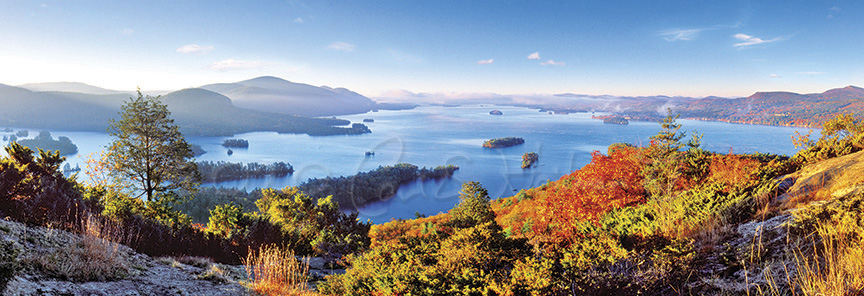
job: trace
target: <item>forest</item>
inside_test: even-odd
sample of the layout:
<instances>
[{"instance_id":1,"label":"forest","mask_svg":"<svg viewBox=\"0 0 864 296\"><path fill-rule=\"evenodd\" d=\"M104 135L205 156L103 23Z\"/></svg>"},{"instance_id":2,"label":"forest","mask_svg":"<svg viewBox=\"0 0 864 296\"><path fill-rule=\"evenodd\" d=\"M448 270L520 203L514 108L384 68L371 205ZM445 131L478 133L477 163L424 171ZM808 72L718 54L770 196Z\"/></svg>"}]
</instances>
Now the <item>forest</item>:
<instances>
[{"instance_id":1,"label":"forest","mask_svg":"<svg viewBox=\"0 0 864 296\"><path fill-rule=\"evenodd\" d=\"M381 201L393 196L401 185L412 181L444 178L452 176L459 167L452 165L440 166L433 168L419 168L413 164L401 163L391 166L380 166L376 169L368 172L363 172L350 176L315 178L310 179L297 186L299 190L316 198L325 198L332 195L333 200L348 209L355 209L370 202Z\"/></svg>"},{"instance_id":2,"label":"forest","mask_svg":"<svg viewBox=\"0 0 864 296\"><path fill-rule=\"evenodd\" d=\"M202 176L202 182L207 183L213 183L231 180L237 180L253 178L260 178L266 176L282 177L294 172L293 166L285 162L277 162L269 164L260 164L255 162L247 163L237 163L221 161L215 162L207 161L196 162L198 171Z\"/></svg>"}]
</instances>

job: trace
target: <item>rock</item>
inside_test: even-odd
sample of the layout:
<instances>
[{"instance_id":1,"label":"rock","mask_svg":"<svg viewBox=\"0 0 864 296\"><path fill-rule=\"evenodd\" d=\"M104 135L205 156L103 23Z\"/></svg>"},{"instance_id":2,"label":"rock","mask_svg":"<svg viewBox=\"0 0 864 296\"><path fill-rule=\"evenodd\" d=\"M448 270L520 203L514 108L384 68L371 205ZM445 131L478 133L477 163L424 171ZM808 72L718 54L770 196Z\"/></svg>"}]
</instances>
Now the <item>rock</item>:
<instances>
[{"instance_id":1,"label":"rock","mask_svg":"<svg viewBox=\"0 0 864 296\"><path fill-rule=\"evenodd\" d=\"M246 278L242 267L217 264L220 269L226 270L225 281L214 281L198 279L207 269L178 263L176 267L158 262L147 255L135 253L127 246L117 245L123 260L132 266L128 276L110 281L97 281L75 282L57 278L50 275L37 266L20 270L9 282L2 294L11 296L24 295L130 295L220 295L224 296L248 295L249 291L238 282ZM32 262L35 257L62 248L68 248L77 241L96 238L86 238L61 230L38 227L30 227L15 222L0 220L0 240L12 241L20 246L19 261Z\"/></svg>"}]
</instances>

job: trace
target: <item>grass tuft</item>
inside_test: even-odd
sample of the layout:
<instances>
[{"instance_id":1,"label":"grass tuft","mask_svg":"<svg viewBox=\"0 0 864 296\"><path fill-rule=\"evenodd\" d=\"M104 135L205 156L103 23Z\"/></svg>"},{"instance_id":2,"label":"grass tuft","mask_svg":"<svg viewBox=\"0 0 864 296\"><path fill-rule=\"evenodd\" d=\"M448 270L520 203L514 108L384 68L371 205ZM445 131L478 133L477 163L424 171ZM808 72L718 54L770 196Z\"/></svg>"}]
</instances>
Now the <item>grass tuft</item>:
<instances>
[{"instance_id":1,"label":"grass tuft","mask_svg":"<svg viewBox=\"0 0 864 296\"><path fill-rule=\"evenodd\" d=\"M249 282L245 283L248 288L262 295L317 295L311 291L307 283L309 276L309 265L308 260L299 260L295 258L293 251L277 247L272 245L262 246L257 250L250 250L248 256L243 260Z\"/></svg>"}]
</instances>

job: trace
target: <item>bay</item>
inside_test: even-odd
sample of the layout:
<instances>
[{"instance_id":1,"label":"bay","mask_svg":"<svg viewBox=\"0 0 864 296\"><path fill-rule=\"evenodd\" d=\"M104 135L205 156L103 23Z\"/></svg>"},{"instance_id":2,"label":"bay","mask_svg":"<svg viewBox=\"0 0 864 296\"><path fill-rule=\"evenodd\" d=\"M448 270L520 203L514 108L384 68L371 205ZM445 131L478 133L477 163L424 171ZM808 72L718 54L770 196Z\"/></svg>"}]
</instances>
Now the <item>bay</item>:
<instances>
[{"instance_id":1,"label":"bay","mask_svg":"<svg viewBox=\"0 0 864 296\"><path fill-rule=\"evenodd\" d=\"M409 110L372 112L341 117L357 123L369 118L375 121L365 123L373 131L370 135L316 136L259 132L234 135L249 141L249 148L234 148L231 156L221 144L228 137L190 137L189 142L200 145L208 152L196 159L200 161L219 161L268 163L284 161L294 165L294 175L223 182L205 185L252 189L257 188L295 186L310 178L346 176L388 165L405 162L428 167L451 164L461 167L450 179L404 184L390 200L362 206L343 205L358 211L361 218L380 223L399 218L413 218L415 213L429 215L447 211L456 204L461 184L466 181L479 181L496 198L514 195L517 190L535 187L582 167L590 161L590 152L597 150L605 153L608 144L625 143L646 146L649 138L660 130L659 123L631 121L629 125L604 124L601 120L592 119L590 113L573 113L566 115L550 115L531 108L485 105L453 107L428 106ZM809 129L801 128L736 124L687 120L678 120L689 134L693 129L704 135L702 148L717 152L751 153L758 152L792 155L796 150L790 138L797 131L803 133ZM72 167L79 165L84 168L82 157L101 150L111 140L107 133L52 131L52 136L68 136L79 148L79 154L67 158ZM512 136L525 138L525 144L501 149L488 149L481 146L486 139ZM534 151L540 155L538 166L531 169L521 169L521 154ZM493 109L502 111L503 115L489 115ZM31 135L38 134L38 130L30 130ZM367 150L375 153L366 157Z\"/></svg>"}]
</instances>

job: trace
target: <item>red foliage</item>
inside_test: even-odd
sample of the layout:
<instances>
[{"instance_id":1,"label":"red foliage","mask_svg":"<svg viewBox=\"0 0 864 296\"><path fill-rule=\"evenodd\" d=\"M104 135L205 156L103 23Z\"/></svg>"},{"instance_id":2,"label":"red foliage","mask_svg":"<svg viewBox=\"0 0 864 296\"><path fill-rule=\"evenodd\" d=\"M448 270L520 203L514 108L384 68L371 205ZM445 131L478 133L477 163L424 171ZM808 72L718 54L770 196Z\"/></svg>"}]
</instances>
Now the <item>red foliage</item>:
<instances>
[{"instance_id":1,"label":"red foliage","mask_svg":"<svg viewBox=\"0 0 864 296\"><path fill-rule=\"evenodd\" d=\"M581 169L563 177L557 181L527 191L527 196L521 200L516 197L496 200L492 205L498 217L497 221L510 235L535 239L555 243L567 243L579 237L575 222L584 221L596 221L604 214L611 210L644 202L646 195L643 185L643 177L639 174L644 165L642 161L642 149L633 147L620 147L610 151L610 155L606 156L596 151L592 153L592 161Z\"/></svg>"},{"instance_id":2,"label":"red foliage","mask_svg":"<svg viewBox=\"0 0 864 296\"><path fill-rule=\"evenodd\" d=\"M759 177L757 174L762 166L760 161L731 154L726 155L716 154L711 156L708 180L711 183L721 184L723 187L723 192L728 192L752 186L758 183Z\"/></svg>"}]
</instances>

